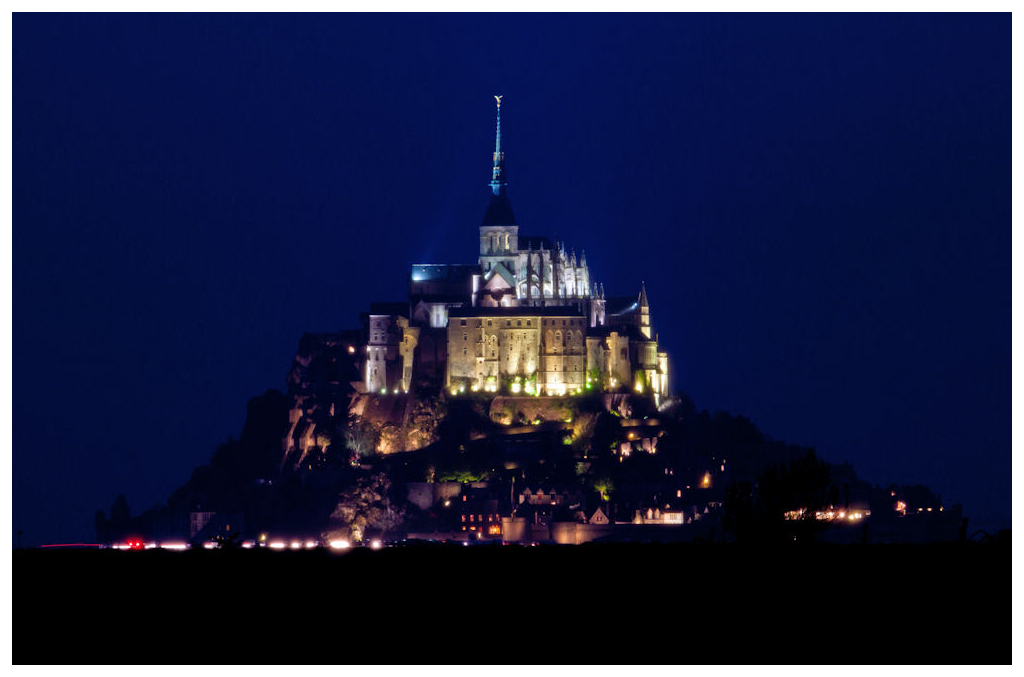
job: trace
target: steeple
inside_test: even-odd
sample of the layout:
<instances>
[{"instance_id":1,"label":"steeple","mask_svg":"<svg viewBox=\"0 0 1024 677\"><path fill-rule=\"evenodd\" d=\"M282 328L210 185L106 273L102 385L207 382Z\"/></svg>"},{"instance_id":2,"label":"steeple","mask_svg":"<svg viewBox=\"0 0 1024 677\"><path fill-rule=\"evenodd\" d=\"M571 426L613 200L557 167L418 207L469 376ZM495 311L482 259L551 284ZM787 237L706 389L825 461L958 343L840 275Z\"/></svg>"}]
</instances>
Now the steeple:
<instances>
[{"instance_id":1,"label":"steeple","mask_svg":"<svg viewBox=\"0 0 1024 677\"><path fill-rule=\"evenodd\" d=\"M496 137L495 150L493 156L493 162L492 179L490 183L491 188L494 195L498 195L504 192L504 187L506 186L504 174L504 153L501 148L501 132L500 109L502 95L495 95L496 105Z\"/></svg>"},{"instance_id":2,"label":"steeple","mask_svg":"<svg viewBox=\"0 0 1024 677\"><path fill-rule=\"evenodd\" d=\"M492 190L492 194L481 225L482 227L499 226L515 226L516 222L506 190L504 155L501 138L500 106L503 96L496 95L497 113L495 148L493 156L492 178L489 184Z\"/></svg>"},{"instance_id":3,"label":"steeple","mask_svg":"<svg viewBox=\"0 0 1024 677\"><path fill-rule=\"evenodd\" d=\"M651 338L650 312L648 300L644 283L642 281L638 302L639 307L638 312L639 327L641 332L649 339Z\"/></svg>"}]
</instances>

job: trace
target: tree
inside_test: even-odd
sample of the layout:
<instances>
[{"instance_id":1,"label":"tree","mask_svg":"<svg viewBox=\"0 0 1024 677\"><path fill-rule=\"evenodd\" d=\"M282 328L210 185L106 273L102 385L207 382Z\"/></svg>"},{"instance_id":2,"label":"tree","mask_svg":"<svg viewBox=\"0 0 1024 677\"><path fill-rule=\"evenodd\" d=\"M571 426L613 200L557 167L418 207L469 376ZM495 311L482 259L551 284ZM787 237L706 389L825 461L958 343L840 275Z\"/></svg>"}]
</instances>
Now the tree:
<instances>
[{"instance_id":1,"label":"tree","mask_svg":"<svg viewBox=\"0 0 1024 677\"><path fill-rule=\"evenodd\" d=\"M368 421L358 416L352 416L346 429L345 434L346 446L356 459L371 456L376 452L380 436L379 431Z\"/></svg>"},{"instance_id":2,"label":"tree","mask_svg":"<svg viewBox=\"0 0 1024 677\"><path fill-rule=\"evenodd\" d=\"M832 482L831 465L817 458L812 451L787 463L774 465L766 469L754 484L743 481L736 482L727 489L724 499L723 526L741 541L764 541L787 540L798 534L812 535L825 527L814 519L815 512L838 500L838 492ZM803 510L804 519L787 521L784 517L785 512Z\"/></svg>"},{"instance_id":3,"label":"tree","mask_svg":"<svg viewBox=\"0 0 1024 677\"><path fill-rule=\"evenodd\" d=\"M594 480L591 487L600 494L602 500L606 502L610 500L610 497L615 488L614 484L610 478L602 477Z\"/></svg>"},{"instance_id":4,"label":"tree","mask_svg":"<svg viewBox=\"0 0 1024 677\"><path fill-rule=\"evenodd\" d=\"M391 482L385 473L380 473L366 478L362 478L339 495L339 499L331 516L332 525L326 537L327 540L346 538L355 542L362 541L368 529L386 532L393 532L404 522L405 510L393 505L390 498Z\"/></svg>"}]
</instances>

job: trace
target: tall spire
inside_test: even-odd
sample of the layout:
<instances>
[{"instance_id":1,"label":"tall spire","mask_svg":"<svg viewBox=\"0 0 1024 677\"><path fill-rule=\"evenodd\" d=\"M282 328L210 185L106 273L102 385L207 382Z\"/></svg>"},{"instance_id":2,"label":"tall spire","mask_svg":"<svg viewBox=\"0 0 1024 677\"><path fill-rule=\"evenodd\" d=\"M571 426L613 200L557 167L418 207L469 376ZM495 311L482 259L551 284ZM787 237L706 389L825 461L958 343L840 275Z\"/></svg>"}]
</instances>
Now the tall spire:
<instances>
[{"instance_id":1,"label":"tall spire","mask_svg":"<svg viewBox=\"0 0 1024 677\"><path fill-rule=\"evenodd\" d=\"M504 153L501 148L501 139L500 106L503 95L495 95L497 113L496 132L496 141L495 150L493 156L493 162L492 179L490 183L494 196L502 193L506 184L504 174Z\"/></svg>"}]
</instances>

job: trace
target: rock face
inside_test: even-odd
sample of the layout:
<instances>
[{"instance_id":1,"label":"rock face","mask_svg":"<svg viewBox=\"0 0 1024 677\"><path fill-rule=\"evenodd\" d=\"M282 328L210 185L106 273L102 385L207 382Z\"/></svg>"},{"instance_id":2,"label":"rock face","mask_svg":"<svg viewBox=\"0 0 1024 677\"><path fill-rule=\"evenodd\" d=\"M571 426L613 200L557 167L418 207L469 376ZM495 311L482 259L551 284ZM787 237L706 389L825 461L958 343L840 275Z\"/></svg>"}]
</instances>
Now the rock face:
<instances>
[{"instance_id":1,"label":"rock face","mask_svg":"<svg viewBox=\"0 0 1024 677\"><path fill-rule=\"evenodd\" d=\"M421 382L407 394L383 395L363 392L361 374L363 359L359 330L326 334L304 334L286 380L291 404L288 414L288 428L281 441L279 469L283 471L313 468L317 458L328 452L362 455L383 454L420 449L436 440L436 429L444 414L437 387Z\"/></svg>"},{"instance_id":2,"label":"rock face","mask_svg":"<svg viewBox=\"0 0 1024 677\"><path fill-rule=\"evenodd\" d=\"M326 450L340 437L347 424L349 411L356 393L356 385L360 380L360 333L355 330L324 334L306 333L301 337L296 355L286 379L288 396L292 403L287 416L288 428L280 443L279 470L298 469L309 465L309 455L315 449Z\"/></svg>"}]
</instances>

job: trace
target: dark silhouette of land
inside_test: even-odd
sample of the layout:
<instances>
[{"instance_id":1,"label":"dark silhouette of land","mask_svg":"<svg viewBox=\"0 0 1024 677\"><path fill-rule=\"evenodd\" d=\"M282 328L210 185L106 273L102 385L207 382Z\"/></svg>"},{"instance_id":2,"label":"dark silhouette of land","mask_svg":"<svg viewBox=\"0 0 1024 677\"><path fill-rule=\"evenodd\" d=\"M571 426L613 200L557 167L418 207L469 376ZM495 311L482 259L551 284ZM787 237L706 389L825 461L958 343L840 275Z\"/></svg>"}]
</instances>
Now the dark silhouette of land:
<instances>
[{"instance_id":1,"label":"dark silhouette of land","mask_svg":"<svg viewBox=\"0 0 1024 677\"><path fill-rule=\"evenodd\" d=\"M1011 558L1009 533L999 537L948 545L822 545L779 547L683 544L590 544L579 546L446 545L410 542L378 550L276 552L268 550L116 551L24 550L14 551L14 662L27 663L999 663L1011 661Z\"/></svg>"}]
</instances>

